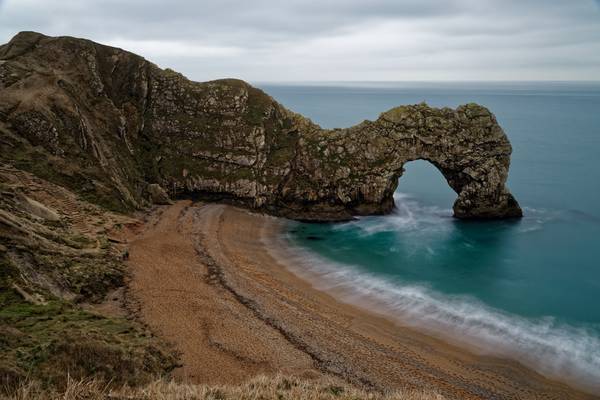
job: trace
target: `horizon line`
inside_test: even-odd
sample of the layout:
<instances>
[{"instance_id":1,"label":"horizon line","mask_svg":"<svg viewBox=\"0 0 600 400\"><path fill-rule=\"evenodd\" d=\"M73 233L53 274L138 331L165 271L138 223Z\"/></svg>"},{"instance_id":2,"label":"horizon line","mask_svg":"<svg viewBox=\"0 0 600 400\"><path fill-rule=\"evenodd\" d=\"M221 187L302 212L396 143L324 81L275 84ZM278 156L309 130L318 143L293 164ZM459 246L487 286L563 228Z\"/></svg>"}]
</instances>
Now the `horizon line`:
<instances>
[{"instance_id":1,"label":"horizon line","mask_svg":"<svg viewBox=\"0 0 600 400\"><path fill-rule=\"evenodd\" d=\"M422 80L247 80L252 83L267 83L272 84L279 83L283 83L287 84L292 83L383 83L463 83L591 83L600 84L600 80L580 80L576 79L570 80L553 80L549 79L527 80L506 80L502 79L494 80L446 80L442 79L438 80L434 79L430 80ZM231 79L229 78L217 78L220 79Z\"/></svg>"}]
</instances>

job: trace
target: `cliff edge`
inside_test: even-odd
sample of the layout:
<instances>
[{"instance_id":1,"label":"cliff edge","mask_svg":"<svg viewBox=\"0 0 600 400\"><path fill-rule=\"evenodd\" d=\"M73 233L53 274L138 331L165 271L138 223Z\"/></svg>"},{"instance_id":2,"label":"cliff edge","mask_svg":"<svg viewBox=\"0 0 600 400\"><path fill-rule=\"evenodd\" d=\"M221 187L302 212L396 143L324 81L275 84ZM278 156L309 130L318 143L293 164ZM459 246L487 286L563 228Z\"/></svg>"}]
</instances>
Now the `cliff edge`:
<instances>
[{"instance_id":1,"label":"cliff edge","mask_svg":"<svg viewBox=\"0 0 600 400\"><path fill-rule=\"evenodd\" d=\"M437 109L424 104L398 107L383 113L376 121L367 121L347 129L325 130L305 118L286 109L262 91L242 81L231 79L196 83L169 69L164 70L136 55L123 50L72 37L49 37L33 32L21 32L0 48L0 160L76 191L86 200L120 212L147 205L158 184L172 197L191 196L230 201L264 212L302 220L344 220L356 215L381 214L393 210L393 194L406 162L418 159L428 160L440 170L458 197L454 205L454 215L459 218L499 218L520 217L523 211L505 186L510 163L511 145L491 112L476 104Z\"/></svg>"}]
</instances>

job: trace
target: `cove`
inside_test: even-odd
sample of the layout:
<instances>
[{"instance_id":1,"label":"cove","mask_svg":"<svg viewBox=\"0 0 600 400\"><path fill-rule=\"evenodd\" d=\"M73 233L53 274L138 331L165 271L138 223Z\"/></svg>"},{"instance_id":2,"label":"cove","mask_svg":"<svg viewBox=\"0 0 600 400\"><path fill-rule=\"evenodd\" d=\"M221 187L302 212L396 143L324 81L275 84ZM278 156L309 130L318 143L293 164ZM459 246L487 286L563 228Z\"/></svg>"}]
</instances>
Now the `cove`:
<instances>
[{"instance_id":1,"label":"cove","mask_svg":"<svg viewBox=\"0 0 600 400\"><path fill-rule=\"evenodd\" d=\"M269 93L324 125L350 124L361 118L372 118L378 109L389 104L426 101L435 106L452 106L468 101L476 101L493 110L513 145L512 164L508 184L524 208L524 218L520 220L476 222L452 219L452 205L456 197L439 171L425 161L408 162L394 194L396 209L392 215L366 218L343 224L298 224L287 239L304 257L304 268L319 268L324 289L342 286L355 293L355 298L392 315L396 314L417 325L461 337L483 348L516 358L548 375L571 378L589 386L600 381L600 308L596 299L600 288L600 215L598 209L600 202L600 170L596 165L600 147L600 116L596 111L600 106L600 87L596 84L533 83L529 84L396 84L376 86L276 86L265 88ZM305 240L308 235L323 238L317 241Z\"/></svg>"}]
</instances>

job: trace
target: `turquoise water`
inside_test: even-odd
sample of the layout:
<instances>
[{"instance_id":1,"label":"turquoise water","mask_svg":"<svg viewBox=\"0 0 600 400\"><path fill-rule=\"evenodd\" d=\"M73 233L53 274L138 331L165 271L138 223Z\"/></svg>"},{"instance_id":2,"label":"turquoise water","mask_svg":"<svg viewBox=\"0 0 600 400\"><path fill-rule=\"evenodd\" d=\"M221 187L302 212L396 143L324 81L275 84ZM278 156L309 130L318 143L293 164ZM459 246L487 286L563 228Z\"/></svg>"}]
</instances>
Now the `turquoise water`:
<instances>
[{"instance_id":1,"label":"turquoise water","mask_svg":"<svg viewBox=\"0 0 600 400\"><path fill-rule=\"evenodd\" d=\"M511 355L546 374L562 377L600 391L600 165L600 83L460 83L413 84L392 83L388 84L259 85L283 104L327 128L351 126L365 119L376 119L379 113L397 105L423 102L436 106L454 106L470 102L480 103L493 111L514 146L508 186L524 209L525 217L519 221L491 222L464 222L451 218L451 207L456 195L433 166L424 161L408 163L395 195L397 210L389 216L361 218L354 222L335 224L291 224L287 238L296 250L301 267L319 277L318 287L343 289L348 301L355 301L408 323L469 342L492 354Z\"/></svg>"}]
</instances>

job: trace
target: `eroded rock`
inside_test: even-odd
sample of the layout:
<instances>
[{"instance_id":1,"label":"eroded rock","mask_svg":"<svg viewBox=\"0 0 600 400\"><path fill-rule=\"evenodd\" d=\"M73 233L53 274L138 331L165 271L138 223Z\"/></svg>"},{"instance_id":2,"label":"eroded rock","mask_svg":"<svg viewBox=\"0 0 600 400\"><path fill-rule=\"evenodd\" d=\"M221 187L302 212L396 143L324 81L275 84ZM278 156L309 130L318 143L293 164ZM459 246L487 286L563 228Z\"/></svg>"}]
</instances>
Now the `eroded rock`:
<instances>
[{"instance_id":1,"label":"eroded rock","mask_svg":"<svg viewBox=\"0 0 600 400\"><path fill-rule=\"evenodd\" d=\"M59 214L55 211L41 203L24 195L19 193L16 197L20 204L23 209L33 216L42 219L55 222L60 220Z\"/></svg>"},{"instance_id":2,"label":"eroded rock","mask_svg":"<svg viewBox=\"0 0 600 400\"><path fill-rule=\"evenodd\" d=\"M165 190L161 186L157 184L150 184L147 188L151 202L158 205L167 205L172 204L171 200L169 196Z\"/></svg>"},{"instance_id":3,"label":"eroded rock","mask_svg":"<svg viewBox=\"0 0 600 400\"><path fill-rule=\"evenodd\" d=\"M0 49L0 110L2 160L36 172L45 178L71 187L99 204L119 210L136 208L144 204L147 181L169 189L171 197L189 194L214 199L223 199L269 213L303 220L344 220L356 215L388 213L394 207L393 194L406 162L418 159L428 160L439 169L458 196L454 206L454 216L461 218L504 218L522 216L521 208L505 186L510 163L511 145L490 110L475 104L439 109L424 104L398 107L384 113L375 121L367 121L347 129L324 130L309 120L286 109L262 91L242 81L230 79L201 83L193 82L176 72L162 69L134 54L85 40L66 37L53 38L28 32L19 34Z\"/></svg>"}]
</instances>

